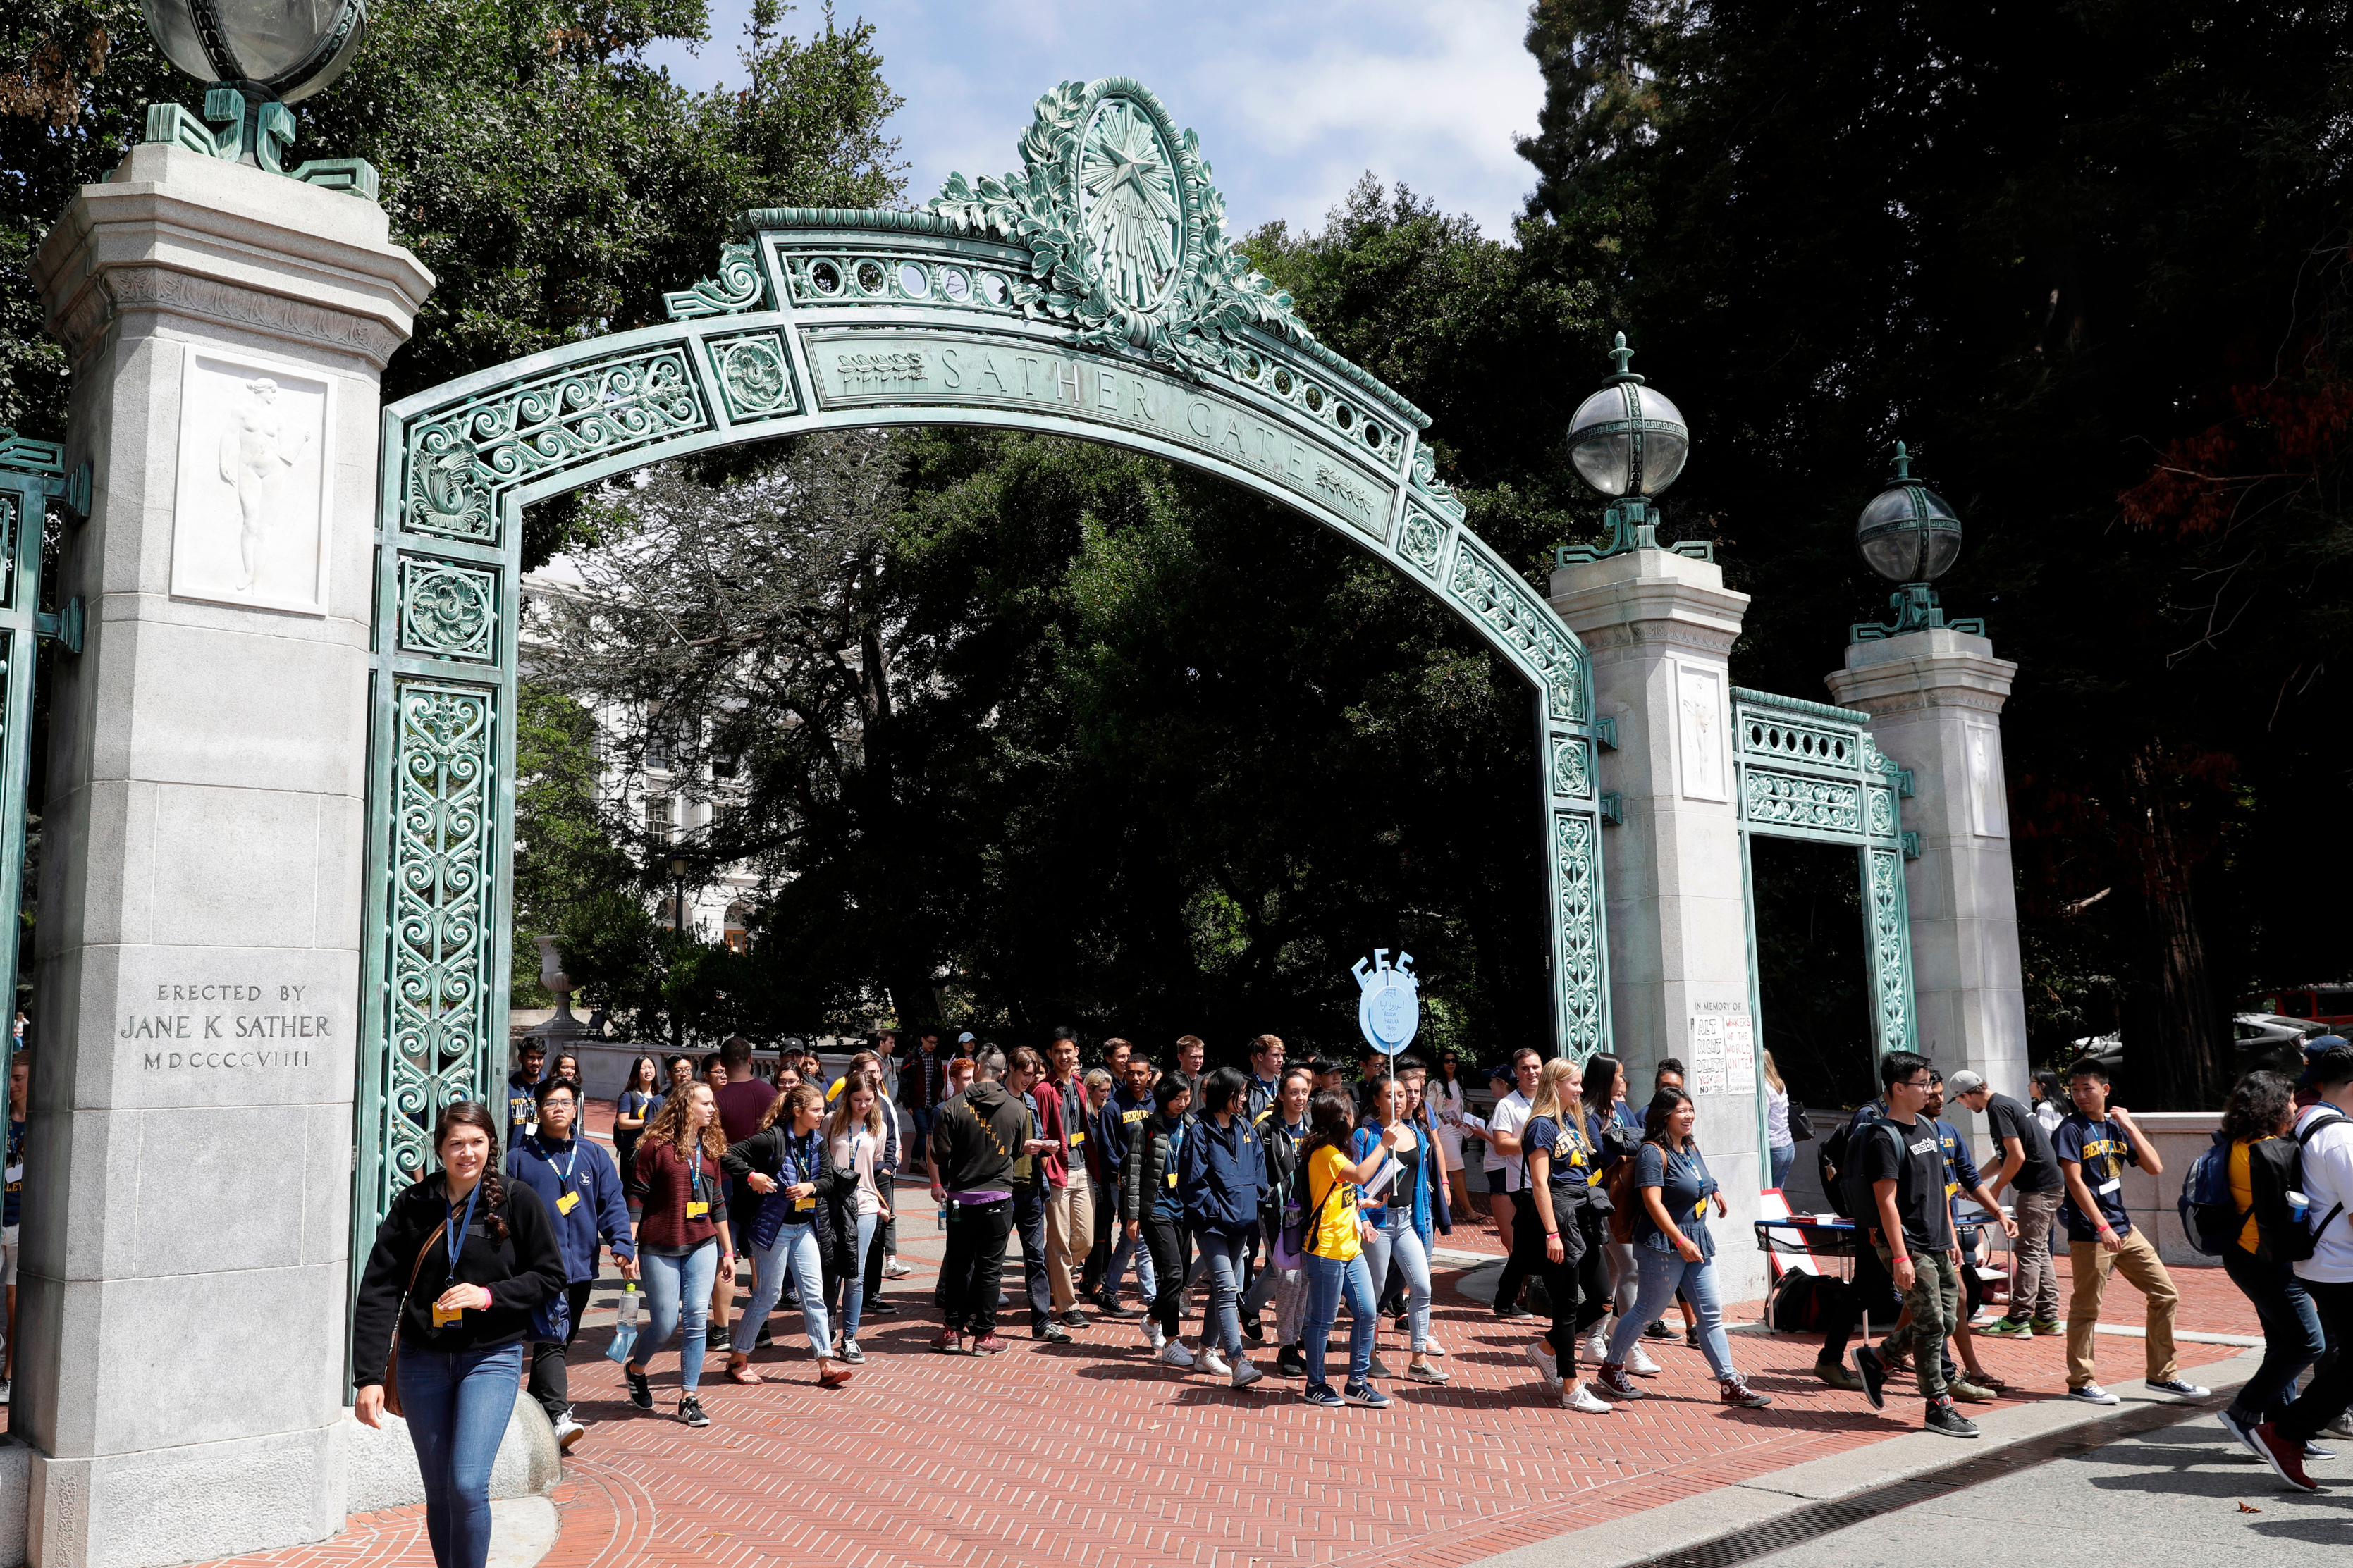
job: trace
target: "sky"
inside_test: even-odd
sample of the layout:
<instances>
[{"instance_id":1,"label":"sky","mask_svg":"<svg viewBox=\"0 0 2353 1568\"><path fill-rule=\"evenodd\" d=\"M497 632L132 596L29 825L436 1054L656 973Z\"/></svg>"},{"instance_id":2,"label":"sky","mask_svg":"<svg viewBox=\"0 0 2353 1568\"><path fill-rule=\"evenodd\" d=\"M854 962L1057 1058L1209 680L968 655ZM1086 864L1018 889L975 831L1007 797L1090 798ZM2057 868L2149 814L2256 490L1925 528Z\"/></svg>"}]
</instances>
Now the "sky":
<instances>
[{"instance_id":1,"label":"sky","mask_svg":"<svg viewBox=\"0 0 2353 1568\"><path fill-rule=\"evenodd\" d=\"M1365 171L1409 185L1449 213L1469 213L1490 237L1504 237L1535 180L1514 149L1515 136L1535 131L1543 82L1524 44L1527 0L1207 0L1146 5L1104 0L837 0L839 21L872 21L886 81L906 101L891 123L907 163L909 198L928 200L951 172L1001 174L1020 166L1016 145L1039 96L1062 81L1125 74L1155 91L1179 129L1193 128L1227 201L1229 232L1238 236L1277 217L1312 231ZM680 46L652 55L692 88L741 84L737 52L747 0L712 0L712 41L694 55ZM803 36L821 23L821 6L806 3L785 20Z\"/></svg>"}]
</instances>

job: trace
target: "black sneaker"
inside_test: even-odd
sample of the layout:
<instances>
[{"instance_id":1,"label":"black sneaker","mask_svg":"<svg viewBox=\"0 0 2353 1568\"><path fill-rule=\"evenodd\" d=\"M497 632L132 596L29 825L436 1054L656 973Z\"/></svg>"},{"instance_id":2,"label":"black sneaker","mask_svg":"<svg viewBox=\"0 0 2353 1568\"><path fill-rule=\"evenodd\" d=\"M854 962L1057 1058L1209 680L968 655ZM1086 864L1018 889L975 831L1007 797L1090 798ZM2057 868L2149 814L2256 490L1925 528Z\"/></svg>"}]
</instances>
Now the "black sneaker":
<instances>
[{"instance_id":1,"label":"black sneaker","mask_svg":"<svg viewBox=\"0 0 2353 1568\"><path fill-rule=\"evenodd\" d=\"M870 1297L861 1304L861 1318L895 1314L900 1310L898 1303L876 1297Z\"/></svg>"},{"instance_id":2,"label":"black sneaker","mask_svg":"<svg viewBox=\"0 0 2353 1568\"><path fill-rule=\"evenodd\" d=\"M774 1348L774 1340L772 1331L769 1326L764 1323L755 1337L754 1348Z\"/></svg>"},{"instance_id":3,"label":"black sneaker","mask_svg":"<svg viewBox=\"0 0 2353 1568\"><path fill-rule=\"evenodd\" d=\"M1498 1307L1494 1314L1500 1321L1517 1321L1529 1320L1534 1315L1515 1303L1507 1307Z\"/></svg>"},{"instance_id":4,"label":"black sneaker","mask_svg":"<svg viewBox=\"0 0 2353 1568\"><path fill-rule=\"evenodd\" d=\"M1927 1403L1925 1422L1926 1429L1956 1438L1974 1438L1979 1436L1979 1427L1960 1414L1948 1394Z\"/></svg>"},{"instance_id":5,"label":"black sneaker","mask_svg":"<svg viewBox=\"0 0 2353 1568\"><path fill-rule=\"evenodd\" d=\"M1876 1411L1885 1408L1883 1389L1886 1375L1886 1368L1879 1352L1868 1344L1856 1348L1852 1356L1855 1372L1862 1381L1863 1395Z\"/></svg>"},{"instance_id":6,"label":"black sneaker","mask_svg":"<svg viewBox=\"0 0 2353 1568\"><path fill-rule=\"evenodd\" d=\"M691 1393L682 1395L678 1411L678 1419L691 1427L704 1427L710 1425L710 1420L700 1403L696 1394Z\"/></svg>"},{"instance_id":7,"label":"black sneaker","mask_svg":"<svg viewBox=\"0 0 2353 1568\"><path fill-rule=\"evenodd\" d=\"M1642 1331L1643 1337L1654 1339L1672 1339L1676 1337L1674 1331L1671 1330L1662 1319L1656 1319L1645 1326Z\"/></svg>"},{"instance_id":8,"label":"black sneaker","mask_svg":"<svg viewBox=\"0 0 2353 1568\"><path fill-rule=\"evenodd\" d=\"M651 1411L654 1407L654 1402L647 1374L642 1373L629 1373L625 1368L625 1380L628 1385L629 1402L639 1410Z\"/></svg>"},{"instance_id":9,"label":"black sneaker","mask_svg":"<svg viewBox=\"0 0 2353 1568\"><path fill-rule=\"evenodd\" d=\"M1277 1375L1288 1378L1303 1378L1307 1373L1307 1364L1301 1346L1295 1344L1281 1347L1273 1369Z\"/></svg>"},{"instance_id":10,"label":"black sneaker","mask_svg":"<svg viewBox=\"0 0 2353 1568\"><path fill-rule=\"evenodd\" d=\"M1138 1315L1137 1311L1122 1304L1116 1298L1104 1291L1099 1291L1087 1299L1099 1313L1108 1318L1118 1319L1133 1319Z\"/></svg>"},{"instance_id":11,"label":"black sneaker","mask_svg":"<svg viewBox=\"0 0 2353 1568\"><path fill-rule=\"evenodd\" d=\"M1072 1336L1068 1331L1050 1319L1043 1319L1033 1323L1031 1331L1033 1339L1059 1344L1071 1343Z\"/></svg>"},{"instance_id":12,"label":"black sneaker","mask_svg":"<svg viewBox=\"0 0 2353 1568\"><path fill-rule=\"evenodd\" d=\"M1262 1344L1264 1341L1264 1328L1259 1314L1252 1313L1242 1317L1240 1327L1243 1335L1251 1344Z\"/></svg>"}]
</instances>

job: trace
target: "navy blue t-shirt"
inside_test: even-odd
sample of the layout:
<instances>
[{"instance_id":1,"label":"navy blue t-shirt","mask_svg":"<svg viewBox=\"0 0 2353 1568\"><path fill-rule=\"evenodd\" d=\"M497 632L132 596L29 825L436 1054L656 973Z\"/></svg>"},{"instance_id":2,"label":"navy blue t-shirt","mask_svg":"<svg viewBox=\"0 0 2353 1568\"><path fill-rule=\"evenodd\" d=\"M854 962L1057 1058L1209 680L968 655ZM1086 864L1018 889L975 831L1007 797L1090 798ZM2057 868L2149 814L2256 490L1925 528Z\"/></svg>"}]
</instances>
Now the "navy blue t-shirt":
<instances>
[{"instance_id":1,"label":"navy blue t-shirt","mask_svg":"<svg viewBox=\"0 0 2353 1568\"><path fill-rule=\"evenodd\" d=\"M2126 1163L2138 1165L2138 1155L2121 1125L2109 1117L2094 1122L2079 1110L2066 1116L2051 1136L2054 1155L2060 1162L2080 1163L2083 1179L2107 1226L2120 1237L2132 1230L2122 1203L2121 1173ZM2080 1213L2072 1195L2062 1207L2071 1241L2093 1242L2098 1240L2098 1222Z\"/></svg>"},{"instance_id":2,"label":"navy blue t-shirt","mask_svg":"<svg viewBox=\"0 0 2353 1568\"><path fill-rule=\"evenodd\" d=\"M1556 1207L1556 1220L1564 1206L1572 1209L1589 1204L1596 1159L1584 1140L1572 1128L1552 1115L1533 1118L1522 1130L1524 1167L1528 1166L1527 1154L1540 1151L1548 1156L1548 1183Z\"/></svg>"},{"instance_id":3,"label":"navy blue t-shirt","mask_svg":"<svg viewBox=\"0 0 2353 1568\"><path fill-rule=\"evenodd\" d=\"M1669 1155L1659 1143L1645 1141L1637 1156L1635 1188L1660 1187L1662 1205L1684 1235L1697 1246L1704 1260L1714 1258L1714 1247L1706 1215L1717 1186L1697 1148ZM1662 1251L1674 1251L1673 1245L1650 1218L1647 1203L1637 1207L1633 1226L1635 1242Z\"/></svg>"}]
</instances>

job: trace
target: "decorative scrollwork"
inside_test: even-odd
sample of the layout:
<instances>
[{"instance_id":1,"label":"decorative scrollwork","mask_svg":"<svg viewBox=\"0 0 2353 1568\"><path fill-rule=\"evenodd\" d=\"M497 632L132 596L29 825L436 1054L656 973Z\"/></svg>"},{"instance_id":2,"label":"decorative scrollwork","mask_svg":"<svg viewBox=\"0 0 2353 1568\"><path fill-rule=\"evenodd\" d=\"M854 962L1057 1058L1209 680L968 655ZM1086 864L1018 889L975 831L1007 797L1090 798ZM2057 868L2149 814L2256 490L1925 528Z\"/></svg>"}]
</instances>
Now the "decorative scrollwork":
<instances>
[{"instance_id":1,"label":"decorative scrollwork","mask_svg":"<svg viewBox=\"0 0 2353 1568\"><path fill-rule=\"evenodd\" d=\"M494 657L497 625L497 574L446 563L404 558L398 585L401 632L400 646L406 650L443 657L486 660Z\"/></svg>"},{"instance_id":2,"label":"decorative scrollwork","mask_svg":"<svg viewBox=\"0 0 2353 1568\"><path fill-rule=\"evenodd\" d=\"M792 411L796 405L787 353L780 336L771 331L716 342L711 345L719 384L726 399L730 417L738 420L755 419Z\"/></svg>"},{"instance_id":3,"label":"decorative scrollwork","mask_svg":"<svg viewBox=\"0 0 2353 1568\"><path fill-rule=\"evenodd\" d=\"M1447 586L1452 597L1512 647L1544 689L1548 717L1570 723L1583 718L1580 698L1584 676L1582 650L1558 619L1525 583L1473 545L1467 535L1462 537Z\"/></svg>"},{"instance_id":4,"label":"decorative scrollwork","mask_svg":"<svg viewBox=\"0 0 2353 1568\"><path fill-rule=\"evenodd\" d=\"M1869 849L1868 887L1873 949L1873 979L1879 1049L1883 1052L1909 1048L1911 984L1900 850Z\"/></svg>"},{"instance_id":5,"label":"decorative scrollwork","mask_svg":"<svg viewBox=\"0 0 2353 1568\"><path fill-rule=\"evenodd\" d=\"M407 527L414 531L487 542L497 542L496 494L544 472L677 435L707 428L711 422L683 346L674 344L623 354L505 388L439 418L411 426L407 449Z\"/></svg>"},{"instance_id":6,"label":"decorative scrollwork","mask_svg":"<svg viewBox=\"0 0 2353 1568\"><path fill-rule=\"evenodd\" d=\"M1898 816L1894 792L1886 789L1873 788L1867 791L1868 804L1868 833L1876 839L1893 837L1896 835Z\"/></svg>"},{"instance_id":7,"label":"decorative scrollwork","mask_svg":"<svg viewBox=\"0 0 2353 1568\"><path fill-rule=\"evenodd\" d=\"M1442 525L1419 506L1408 503L1398 550L1403 557L1427 572L1435 571L1443 546L1444 531Z\"/></svg>"},{"instance_id":8,"label":"decorative scrollwork","mask_svg":"<svg viewBox=\"0 0 2353 1568\"><path fill-rule=\"evenodd\" d=\"M1465 509L1450 486L1437 477L1434 455L1426 442L1417 446L1412 465L1412 477L1415 488L1434 509L1456 522L1461 522L1465 515Z\"/></svg>"},{"instance_id":9,"label":"decorative scrollwork","mask_svg":"<svg viewBox=\"0 0 2353 1568\"><path fill-rule=\"evenodd\" d=\"M388 931L390 1036L384 1124L378 1131L386 1150L378 1205L427 1169L427 1128L440 1103L480 1092L474 1075L490 1040L489 1000L496 919L491 867L495 709L490 690L405 679L396 692Z\"/></svg>"},{"instance_id":10,"label":"decorative scrollwork","mask_svg":"<svg viewBox=\"0 0 2353 1568\"><path fill-rule=\"evenodd\" d=\"M1843 731L1819 725L1802 723L1744 710L1738 733L1739 747L1745 754L1850 771L1859 770L1866 738L1854 731Z\"/></svg>"},{"instance_id":11,"label":"decorative scrollwork","mask_svg":"<svg viewBox=\"0 0 2353 1568\"><path fill-rule=\"evenodd\" d=\"M1753 765L1743 769L1743 818L1755 825L1791 826L1828 833L1859 835L1862 831L1861 786L1838 780L1771 772Z\"/></svg>"},{"instance_id":12,"label":"decorative scrollwork","mask_svg":"<svg viewBox=\"0 0 2353 1568\"><path fill-rule=\"evenodd\" d=\"M1601 982L1601 927L1596 818L1582 814L1561 812L1554 816L1555 891L1559 970L1557 987L1564 1049L1580 1057L1604 1047Z\"/></svg>"},{"instance_id":13,"label":"decorative scrollwork","mask_svg":"<svg viewBox=\"0 0 2353 1568\"><path fill-rule=\"evenodd\" d=\"M1588 742L1577 737L1556 737L1553 743L1552 784L1555 795L1574 797L1588 796L1592 790L1591 753Z\"/></svg>"},{"instance_id":14,"label":"decorative scrollwork","mask_svg":"<svg viewBox=\"0 0 2353 1568\"><path fill-rule=\"evenodd\" d=\"M669 318L677 321L742 312L760 308L767 292L754 246L749 243L730 242L723 246L717 278L699 281L691 289L664 294Z\"/></svg>"}]
</instances>

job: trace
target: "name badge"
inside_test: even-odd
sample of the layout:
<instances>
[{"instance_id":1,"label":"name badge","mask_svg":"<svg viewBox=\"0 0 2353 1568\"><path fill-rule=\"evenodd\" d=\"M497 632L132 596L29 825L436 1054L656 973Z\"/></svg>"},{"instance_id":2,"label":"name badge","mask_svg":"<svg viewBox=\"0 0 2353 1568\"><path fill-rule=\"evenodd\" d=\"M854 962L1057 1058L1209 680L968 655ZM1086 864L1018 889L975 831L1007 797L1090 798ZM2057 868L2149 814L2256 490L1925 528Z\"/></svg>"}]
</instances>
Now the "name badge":
<instances>
[{"instance_id":1,"label":"name badge","mask_svg":"<svg viewBox=\"0 0 2353 1568\"><path fill-rule=\"evenodd\" d=\"M1080 1146L1085 1142L1085 1134L1082 1132L1073 1132L1069 1135L1069 1146L1075 1148Z\"/></svg>"},{"instance_id":2,"label":"name badge","mask_svg":"<svg viewBox=\"0 0 2353 1568\"><path fill-rule=\"evenodd\" d=\"M579 1193L567 1191L560 1197L556 1205L559 1215L567 1215L579 1205L580 1197Z\"/></svg>"},{"instance_id":3,"label":"name badge","mask_svg":"<svg viewBox=\"0 0 2353 1568\"><path fill-rule=\"evenodd\" d=\"M795 1199L794 1208L797 1211L805 1211L813 1210L815 1204L814 1196Z\"/></svg>"},{"instance_id":4,"label":"name badge","mask_svg":"<svg viewBox=\"0 0 2353 1568\"><path fill-rule=\"evenodd\" d=\"M710 1207L709 1202L691 1200L686 1206L686 1217L691 1219L707 1216Z\"/></svg>"},{"instance_id":5,"label":"name badge","mask_svg":"<svg viewBox=\"0 0 2353 1568\"><path fill-rule=\"evenodd\" d=\"M2114 1177L2095 1189L2097 1194L2104 1195L2112 1194L2121 1190L2121 1177Z\"/></svg>"},{"instance_id":6,"label":"name badge","mask_svg":"<svg viewBox=\"0 0 2353 1568\"><path fill-rule=\"evenodd\" d=\"M1166 1174L1166 1182L1168 1188L1175 1189L1177 1185L1177 1173L1170 1172Z\"/></svg>"},{"instance_id":7,"label":"name badge","mask_svg":"<svg viewBox=\"0 0 2353 1568\"><path fill-rule=\"evenodd\" d=\"M459 1323L462 1318L463 1309L445 1309L437 1303L431 1309L432 1328L438 1329L447 1327Z\"/></svg>"}]
</instances>

